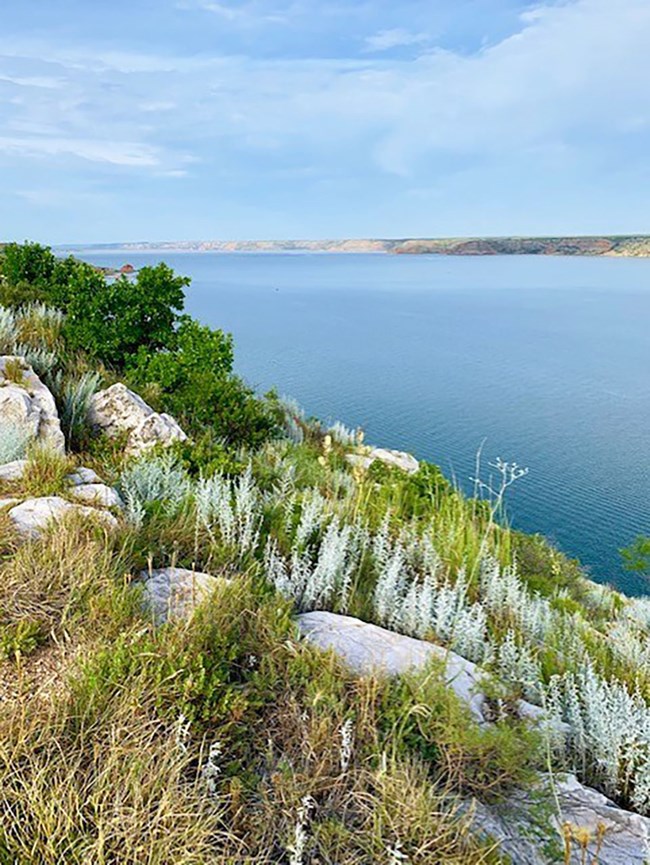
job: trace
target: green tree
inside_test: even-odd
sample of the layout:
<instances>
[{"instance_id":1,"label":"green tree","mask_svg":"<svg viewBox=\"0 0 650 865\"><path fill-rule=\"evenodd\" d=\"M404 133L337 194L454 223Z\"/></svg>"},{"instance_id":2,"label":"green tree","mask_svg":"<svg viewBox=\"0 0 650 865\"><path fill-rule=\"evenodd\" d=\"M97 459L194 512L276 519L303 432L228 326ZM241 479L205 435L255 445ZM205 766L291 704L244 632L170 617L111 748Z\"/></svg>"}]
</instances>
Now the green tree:
<instances>
[{"instance_id":1,"label":"green tree","mask_svg":"<svg viewBox=\"0 0 650 865\"><path fill-rule=\"evenodd\" d=\"M50 248L33 242L25 242L24 244L10 243L5 246L0 257L0 304L10 306L19 306L31 301L46 300L48 283L52 275L56 263L56 259Z\"/></svg>"},{"instance_id":2,"label":"green tree","mask_svg":"<svg viewBox=\"0 0 650 865\"><path fill-rule=\"evenodd\" d=\"M41 285L46 283L51 277L56 263L56 259L50 248L34 242L27 242L23 244L11 243L4 246L2 262L2 272L9 285L16 285L24 281L31 285Z\"/></svg>"},{"instance_id":3,"label":"green tree","mask_svg":"<svg viewBox=\"0 0 650 865\"><path fill-rule=\"evenodd\" d=\"M644 536L639 536L635 540L629 547L624 548L620 551L624 561L624 567L628 570L638 573L650 578L650 537Z\"/></svg>"},{"instance_id":4,"label":"green tree","mask_svg":"<svg viewBox=\"0 0 650 865\"><path fill-rule=\"evenodd\" d=\"M233 360L233 344L231 335L200 324L188 316L183 316L172 346L154 353L142 348L130 368L129 380L134 386L147 388L147 394L153 393L161 408L171 413L195 435L209 431L212 441L222 440L231 443L256 445L268 438L275 426L275 420L267 404L255 396L254 392L238 377L232 374Z\"/></svg>"},{"instance_id":5,"label":"green tree","mask_svg":"<svg viewBox=\"0 0 650 865\"><path fill-rule=\"evenodd\" d=\"M79 348L117 368L121 368L141 348L152 351L175 344L175 328L184 304L184 287L190 283L188 278L175 275L172 269L163 263L141 269L135 281L124 277L110 281L87 264L71 268L66 281L53 288L53 299L58 299L67 314L65 332L72 347Z\"/></svg>"}]
</instances>

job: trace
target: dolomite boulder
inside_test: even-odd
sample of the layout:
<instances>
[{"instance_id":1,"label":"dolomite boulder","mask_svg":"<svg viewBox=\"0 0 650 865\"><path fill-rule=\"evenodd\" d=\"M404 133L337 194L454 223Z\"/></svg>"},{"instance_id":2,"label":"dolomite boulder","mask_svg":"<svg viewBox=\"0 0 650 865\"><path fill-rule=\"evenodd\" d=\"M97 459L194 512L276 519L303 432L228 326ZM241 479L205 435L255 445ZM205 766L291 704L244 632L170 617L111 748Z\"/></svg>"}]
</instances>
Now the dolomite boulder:
<instances>
[{"instance_id":1,"label":"dolomite boulder","mask_svg":"<svg viewBox=\"0 0 650 865\"><path fill-rule=\"evenodd\" d=\"M650 819L620 808L600 793L583 785L572 775L555 777L555 792L561 811L557 813L554 791L548 777L540 775L536 789L514 792L501 804L488 806L477 801L465 802L463 808L471 814L475 831L487 834L500 843L500 849L519 865L551 865L562 860L562 825L568 822L575 828L587 830L591 839L588 845L589 857L574 841L569 865L583 865L587 861L605 865L646 865L650 860ZM431 643L398 634L354 618L321 611L300 614L296 619L299 629L308 642L322 649L331 649L359 674L376 672L393 675L424 667L433 657L444 662L445 678L456 695L468 706L479 723L484 724L490 721L480 689L480 669L470 661ZM539 721L544 716L539 708L520 700L520 714ZM605 833L598 851L598 825L605 827ZM560 851L560 859L552 852L551 846Z\"/></svg>"},{"instance_id":2,"label":"dolomite boulder","mask_svg":"<svg viewBox=\"0 0 650 865\"><path fill-rule=\"evenodd\" d=\"M177 567L168 567L151 571L143 571L140 575L143 585L143 604L156 625L161 625L170 620L186 620L190 618L197 607L213 593L228 582L226 579Z\"/></svg>"},{"instance_id":3,"label":"dolomite boulder","mask_svg":"<svg viewBox=\"0 0 650 865\"><path fill-rule=\"evenodd\" d=\"M38 539L46 527L51 523L60 520L70 513L76 513L84 517L93 517L100 520L107 528L113 528L117 526L117 521L114 516L107 511L71 503L58 496L49 496L28 499L10 508L8 514L19 534L26 539Z\"/></svg>"},{"instance_id":4,"label":"dolomite boulder","mask_svg":"<svg viewBox=\"0 0 650 865\"><path fill-rule=\"evenodd\" d=\"M1 356L0 361L0 420L8 420L26 428L34 440L42 442L60 453L65 453L65 441L53 395L23 358L14 356ZM8 376L9 367L20 368L20 380L13 369Z\"/></svg>"},{"instance_id":5,"label":"dolomite boulder","mask_svg":"<svg viewBox=\"0 0 650 865\"><path fill-rule=\"evenodd\" d=\"M581 784L573 774L555 777L555 791L547 777L540 777L537 787L531 790L514 792L501 804L487 806L479 802L466 803L472 812L474 830L499 840L501 850L509 855L513 863L520 865L547 865L564 861L563 856L553 857L549 849L549 838L556 834L556 847L563 851L563 824L569 823L573 829L572 833L570 865L646 865L650 860L650 820L640 815L620 808L600 793ZM586 852L575 838L576 830L583 830L589 835ZM604 834L599 847L599 826Z\"/></svg>"},{"instance_id":6,"label":"dolomite boulder","mask_svg":"<svg viewBox=\"0 0 650 865\"><path fill-rule=\"evenodd\" d=\"M370 455L371 461L378 460L389 466L396 467L409 474L415 474L419 469L419 463L417 459L410 454L403 452L381 448L376 448L371 451Z\"/></svg>"},{"instance_id":7,"label":"dolomite boulder","mask_svg":"<svg viewBox=\"0 0 650 865\"><path fill-rule=\"evenodd\" d=\"M103 483L85 483L74 486L70 493L75 499L87 504L105 508L117 508L121 509L124 507L123 502L117 491L113 488Z\"/></svg>"},{"instance_id":8,"label":"dolomite boulder","mask_svg":"<svg viewBox=\"0 0 650 865\"><path fill-rule=\"evenodd\" d=\"M356 465L361 466L364 470L369 468L371 464L377 460L391 467L395 467L409 474L415 474L419 469L419 463L417 459L410 454L403 452L381 448L375 448L365 452L354 452L346 455L346 459L352 466Z\"/></svg>"},{"instance_id":9,"label":"dolomite boulder","mask_svg":"<svg viewBox=\"0 0 650 865\"><path fill-rule=\"evenodd\" d=\"M92 468L81 467L77 467L74 472L67 476L68 481L73 485L76 486L91 484L98 484L103 483L101 479Z\"/></svg>"},{"instance_id":10,"label":"dolomite boulder","mask_svg":"<svg viewBox=\"0 0 650 865\"><path fill-rule=\"evenodd\" d=\"M0 466L0 481L13 481L22 479L27 465L27 460L21 459L4 464Z\"/></svg>"},{"instance_id":11,"label":"dolomite boulder","mask_svg":"<svg viewBox=\"0 0 650 865\"><path fill-rule=\"evenodd\" d=\"M176 441L183 441L188 438L174 418L167 414L155 412L139 395L130 390L123 383L118 383L95 394L91 402L89 417L90 422L110 436L127 433L127 450L130 454L138 455L157 445L167 446Z\"/></svg>"}]
</instances>

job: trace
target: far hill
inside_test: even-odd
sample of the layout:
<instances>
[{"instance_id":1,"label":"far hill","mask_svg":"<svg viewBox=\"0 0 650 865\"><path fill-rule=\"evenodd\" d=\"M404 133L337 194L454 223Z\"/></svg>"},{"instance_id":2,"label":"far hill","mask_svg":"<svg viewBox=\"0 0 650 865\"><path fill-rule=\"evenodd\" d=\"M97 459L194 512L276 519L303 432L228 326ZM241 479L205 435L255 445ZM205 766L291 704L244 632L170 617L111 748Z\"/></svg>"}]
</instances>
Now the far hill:
<instances>
[{"instance_id":1,"label":"far hill","mask_svg":"<svg viewBox=\"0 0 650 865\"><path fill-rule=\"evenodd\" d=\"M408 254L469 255L556 255L650 257L650 235L596 235L591 236L430 238L297 240L251 240L229 241L224 240L139 242L65 246L65 250L95 249L99 251L138 251L252 253L381 253Z\"/></svg>"}]
</instances>

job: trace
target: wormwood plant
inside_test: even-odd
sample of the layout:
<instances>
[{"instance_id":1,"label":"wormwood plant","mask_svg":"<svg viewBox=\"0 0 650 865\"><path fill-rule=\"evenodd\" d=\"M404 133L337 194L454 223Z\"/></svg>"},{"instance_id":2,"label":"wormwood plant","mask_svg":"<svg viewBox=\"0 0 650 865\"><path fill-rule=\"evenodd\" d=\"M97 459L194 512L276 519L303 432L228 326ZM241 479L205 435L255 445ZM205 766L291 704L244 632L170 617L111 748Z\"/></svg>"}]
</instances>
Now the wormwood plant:
<instances>
[{"instance_id":1,"label":"wormwood plant","mask_svg":"<svg viewBox=\"0 0 650 865\"><path fill-rule=\"evenodd\" d=\"M0 419L0 464L11 462L25 457L29 443L32 437L32 430L25 425L8 419Z\"/></svg>"}]
</instances>

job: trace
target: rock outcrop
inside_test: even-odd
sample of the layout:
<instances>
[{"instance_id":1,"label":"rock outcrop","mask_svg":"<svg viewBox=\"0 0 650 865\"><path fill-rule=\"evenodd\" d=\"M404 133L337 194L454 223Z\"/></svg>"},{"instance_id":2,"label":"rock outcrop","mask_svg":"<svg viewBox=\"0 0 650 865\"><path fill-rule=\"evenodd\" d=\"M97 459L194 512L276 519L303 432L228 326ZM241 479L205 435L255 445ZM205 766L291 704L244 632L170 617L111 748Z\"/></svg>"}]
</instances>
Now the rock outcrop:
<instances>
[{"instance_id":1,"label":"rock outcrop","mask_svg":"<svg viewBox=\"0 0 650 865\"><path fill-rule=\"evenodd\" d=\"M70 491L70 495L81 502L105 508L115 508L122 509L124 506L123 502L117 491L113 488L101 482L95 483L85 483L74 486Z\"/></svg>"},{"instance_id":2,"label":"rock outcrop","mask_svg":"<svg viewBox=\"0 0 650 865\"><path fill-rule=\"evenodd\" d=\"M347 454L346 459L352 466L357 465L365 469L369 468L371 464L377 460L391 467L395 467L409 474L415 474L419 469L419 463L417 459L410 454L403 452L381 448L376 448Z\"/></svg>"},{"instance_id":3,"label":"rock outcrop","mask_svg":"<svg viewBox=\"0 0 650 865\"><path fill-rule=\"evenodd\" d=\"M98 484L103 482L94 470L86 467L77 467L68 477L70 484L76 486L90 484Z\"/></svg>"},{"instance_id":4,"label":"rock outcrop","mask_svg":"<svg viewBox=\"0 0 650 865\"><path fill-rule=\"evenodd\" d=\"M482 691L480 680L486 676L477 665L449 650L430 642L402 635L355 618L322 611L300 614L297 621L300 630L311 643L323 649L331 649L344 660L349 667L362 675L378 671L390 675L395 675L423 667L434 658L444 665L446 680L452 690L470 709L476 720L481 724L489 723L493 715ZM521 699L518 709L521 716L536 721L543 719L543 711L538 707Z\"/></svg>"},{"instance_id":5,"label":"rock outcrop","mask_svg":"<svg viewBox=\"0 0 650 865\"><path fill-rule=\"evenodd\" d=\"M143 593L142 598L144 606L156 625L161 625L170 620L186 620L190 618L199 604L205 600L215 591L228 582L226 579L177 567L169 567L150 571L143 571L140 575L143 585Z\"/></svg>"},{"instance_id":6,"label":"rock outcrop","mask_svg":"<svg viewBox=\"0 0 650 865\"><path fill-rule=\"evenodd\" d=\"M65 441L53 395L23 358L14 356L1 356L0 361L0 419L12 421L26 429L34 440L42 442L58 452L65 452Z\"/></svg>"},{"instance_id":7,"label":"rock outcrop","mask_svg":"<svg viewBox=\"0 0 650 865\"><path fill-rule=\"evenodd\" d=\"M113 528L117 526L117 519L108 511L71 503L59 496L46 496L37 498L31 498L23 501L19 504L13 504L17 500L12 500L12 504L8 511L9 516L20 536L26 539L38 539L46 527L72 513L88 518L88 517L97 519L108 528Z\"/></svg>"},{"instance_id":8,"label":"rock outcrop","mask_svg":"<svg viewBox=\"0 0 650 865\"><path fill-rule=\"evenodd\" d=\"M645 865L650 859L650 819L620 808L597 791L582 785L572 774L554 778L554 786L546 776L540 776L537 789L515 792L497 807L473 801L464 804L472 814L475 831L487 833L500 843L500 849L519 865L549 865L562 860L563 825L568 824L587 838L587 853L577 840L572 842L570 864L575 865L593 861L601 865ZM298 628L307 640L320 648L332 650L360 675L375 672L393 675L424 667L433 657L444 663L445 678L458 697L468 706L479 723L487 723L486 704L480 688L480 671L474 664L449 651L428 642L401 635L351 617L319 611L302 614L297 619ZM538 720L542 714L539 708L520 700L520 713ZM552 846L561 853L559 860L553 855Z\"/></svg>"},{"instance_id":9,"label":"rock outcrop","mask_svg":"<svg viewBox=\"0 0 650 865\"><path fill-rule=\"evenodd\" d=\"M136 455L141 454L156 445L167 446L176 441L183 441L188 438L174 418L167 414L155 412L139 395L130 390L123 383L118 383L95 394L92 400L89 415L90 422L97 428L102 430L109 436L127 433L127 452Z\"/></svg>"},{"instance_id":10,"label":"rock outcrop","mask_svg":"<svg viewBox=\"0 0 650 865\"><path fill-rule=\"evenodd\" d=\"M28 462L25 458L0 465L0 481L15 481L20 480L23 476Z\"/></svg>"}]
</instances>

